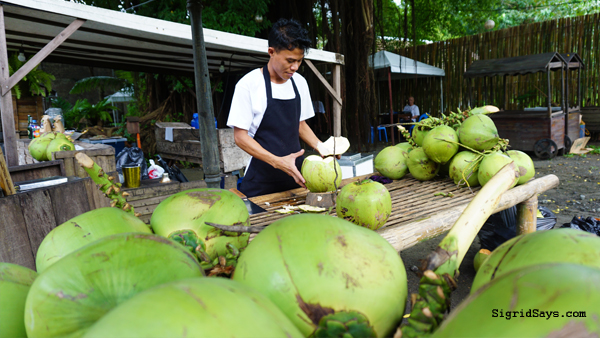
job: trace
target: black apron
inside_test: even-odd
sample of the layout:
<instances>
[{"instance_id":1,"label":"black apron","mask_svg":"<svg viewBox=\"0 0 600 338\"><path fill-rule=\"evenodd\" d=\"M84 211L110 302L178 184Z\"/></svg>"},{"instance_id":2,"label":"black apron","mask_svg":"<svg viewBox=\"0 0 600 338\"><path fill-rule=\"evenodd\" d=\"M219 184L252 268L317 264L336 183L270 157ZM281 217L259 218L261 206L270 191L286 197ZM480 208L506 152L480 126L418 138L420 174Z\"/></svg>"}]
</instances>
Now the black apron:
<instances>
[{"instance_id":1,"label":"black apron","mask_svg":"<svg viewBox=\"0 0 600 338\"><path fill-rule=\"evenodd\" d=\"M286 156L301 150L299 138L299 123L301 111L301 99L294 80L290 79L294 90L295 98L287 100L273 99L269 72L266 65L263 70L267 99L267 107L262 120L254 136L254 140L258 142L264 149L277 156ZM291 176L258 159L253 157L242 181L240 191L248 197L264 195L288 190L300 187ZM299 156L296 160L296 166L300 172L304 156Z\"/></svg>"}]
</instances>

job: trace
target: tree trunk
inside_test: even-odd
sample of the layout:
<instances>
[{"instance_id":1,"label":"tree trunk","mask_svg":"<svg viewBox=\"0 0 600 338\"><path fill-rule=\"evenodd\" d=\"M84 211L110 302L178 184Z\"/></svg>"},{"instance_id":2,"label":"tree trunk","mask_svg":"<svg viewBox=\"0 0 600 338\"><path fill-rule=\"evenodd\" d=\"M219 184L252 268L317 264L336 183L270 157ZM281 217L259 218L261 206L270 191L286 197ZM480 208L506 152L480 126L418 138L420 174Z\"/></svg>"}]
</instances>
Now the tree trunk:
<instances>
[{"instance_id":1,"label":"tree trunk","mask_svg":"<svg viewBox=\"0 0 600 338\"><path fill-rule=\"evenodd\" d=\"M408 4L405 3L404 12L404 33L403 48L406 48L407 46L408 28Z\"/></svg>"}]
</instances>

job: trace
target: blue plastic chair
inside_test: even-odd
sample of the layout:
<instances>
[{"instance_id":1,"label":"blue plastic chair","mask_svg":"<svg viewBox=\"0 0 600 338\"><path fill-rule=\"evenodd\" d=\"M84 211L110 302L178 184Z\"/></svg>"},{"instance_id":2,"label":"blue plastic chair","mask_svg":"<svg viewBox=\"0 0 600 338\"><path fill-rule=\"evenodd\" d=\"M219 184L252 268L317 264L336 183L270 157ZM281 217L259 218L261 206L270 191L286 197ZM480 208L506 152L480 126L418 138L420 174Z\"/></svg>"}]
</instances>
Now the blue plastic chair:
<instances>
[{"instance_id":1,"label":"blue plastic chair","mask_svg":"<svg viewBox=\"0 0 600 338\"><path fill-rule=\"evenodd\" d=\"M419 118L417 122L419 122L424 119L428 118L430 117L426 114L428 113L424 113L419 116ZM411 135L412 135L412 131L415 125L411 125L409 129Z\"/></svg>"},{"instance_id":2,"label":"blue plastic chair","mask_svg":"<svg viewBox=\"0 0 600 338\"><path fill-rule=\"evenodd\" d=\"M374 143L374 130L373 126L370 126L370 133L371 134L367 135L367 143Z\"/></svg>"},{"instance_id":3,"label":"blue plastic chair","mask_svg":"<svg viewBox=\"0 0 600 338\"><path fill-rule=\"evenodd\" d=\"M378 126L377 129L378 129L379 137L379 141L382 141L381 134L382 130L384 132L386 143L388 142L386 127L380 126Z\"/></svg>"}]
</instances>

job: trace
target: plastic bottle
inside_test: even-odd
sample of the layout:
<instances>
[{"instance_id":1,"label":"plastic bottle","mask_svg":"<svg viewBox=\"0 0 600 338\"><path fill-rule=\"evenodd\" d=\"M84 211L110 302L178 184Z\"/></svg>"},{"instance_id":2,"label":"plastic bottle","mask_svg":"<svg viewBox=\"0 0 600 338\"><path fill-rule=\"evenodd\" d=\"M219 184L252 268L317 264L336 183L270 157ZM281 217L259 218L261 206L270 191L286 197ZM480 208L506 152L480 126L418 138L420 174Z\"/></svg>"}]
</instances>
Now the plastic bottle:
<instances>
[{"instance_id":1,"label":"plastic bottle","mask_svg":"<svg viewBox=\"0 0 600 338\"><path fill-rule=\"evenodd\" d=\"M33 129L32 119L31 115L28 115L28 127L27 125L28 137L29 139L33 139L34 138Z\"/></svg>"},{"instance_id":2,"label":"plastic bottle","mask_svg":"<svg viewBox=\"0 0 600 338\"><path fill-rule=\"evenodd\" d=\"M33 138L38 138L40 135L40 126L37 125L37 121L36 120L32 120Z\"/></svg>"},{"instance_id":3,"label":"plastic bottle","mask_svg":"<svg viewBox=\"0 0 600 338\"><path fill-rule=\"evenodd\" d=\"M199 129L199 122L198 113L194 113L193 115L193 119L191 121L191 126L196 129Z\"/></svg>"}]
</instances>

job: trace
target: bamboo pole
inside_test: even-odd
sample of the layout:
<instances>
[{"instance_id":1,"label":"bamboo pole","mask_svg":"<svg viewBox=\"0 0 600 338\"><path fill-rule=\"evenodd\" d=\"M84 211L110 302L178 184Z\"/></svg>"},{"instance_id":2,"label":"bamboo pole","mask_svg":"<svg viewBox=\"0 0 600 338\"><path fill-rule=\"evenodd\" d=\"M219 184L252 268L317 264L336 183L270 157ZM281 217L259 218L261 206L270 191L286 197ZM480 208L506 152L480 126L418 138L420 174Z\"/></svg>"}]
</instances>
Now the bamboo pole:
<instances>
[{"instance_id":1,"label":"bamboo pole","mask_svg":"<svg viewBox=\"0 0 600 338\"><path fill-rule=\"evenodd\" d=\"M531 233L536 231L537 219L538 203L537 194L528 199L518 204L517 205L517 235Z\"/></svg>"}]
</instances>

